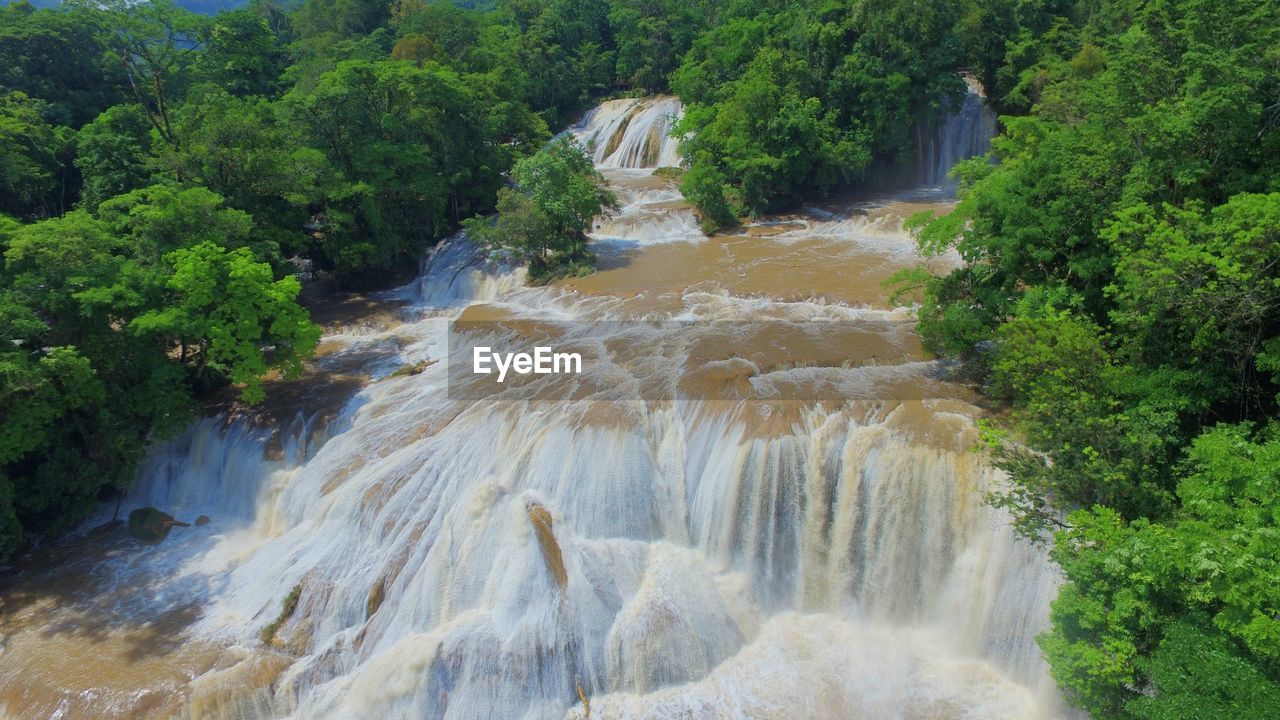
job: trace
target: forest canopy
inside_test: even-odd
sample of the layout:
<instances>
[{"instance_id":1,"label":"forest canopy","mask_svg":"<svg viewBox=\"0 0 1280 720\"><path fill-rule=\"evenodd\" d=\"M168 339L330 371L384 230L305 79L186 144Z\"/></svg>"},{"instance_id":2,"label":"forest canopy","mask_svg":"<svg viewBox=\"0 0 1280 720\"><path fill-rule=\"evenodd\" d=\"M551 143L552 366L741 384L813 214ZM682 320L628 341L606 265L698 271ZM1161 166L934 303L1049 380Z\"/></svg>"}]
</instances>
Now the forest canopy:
<instances>
[{"instance_id":1,"label":"forest canopy","mask_svg":"<svg viewBox=\"0 0 1280 720\"><path fill-rule=\"evenodd\" d=\"M1276 419L1280 372L1280 3L1189 0L1043 4L1044 13L1026 13L1027 3L993 3L960 25L990 96L1005 113L992 155L958 166L960 205L946 217L914 217L912 223L925 253L958 252L963 265L941 278L901 277L921 290L920 331L930 350L961 360L990 396L1010 403L1012 413L987 427L987 441L1011 482L990 499L1011 511L1023 533L1049 542L1066 578L1041 645L1067 698L1099 718L1280 717L1280 543ZM972 35L1003 24L1003 57Z\"/></svg>"}]
</instances>

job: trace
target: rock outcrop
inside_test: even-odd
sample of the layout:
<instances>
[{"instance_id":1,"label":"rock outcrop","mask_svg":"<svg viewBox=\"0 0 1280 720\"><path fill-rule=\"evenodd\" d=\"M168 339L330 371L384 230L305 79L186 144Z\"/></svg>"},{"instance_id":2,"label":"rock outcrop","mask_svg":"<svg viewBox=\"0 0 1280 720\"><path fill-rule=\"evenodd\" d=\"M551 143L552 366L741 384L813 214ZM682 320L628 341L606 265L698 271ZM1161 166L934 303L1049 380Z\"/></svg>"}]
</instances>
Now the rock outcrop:
<instances>
[{"instance_id":1,"label":"rock outcrop","mask_svg":"<svg viewBox=\"0 0 1280 720\"><path fill-rule=\"evenodd\" d=\"M173 527L189 527L190 523L179 521L172 516L153 507L142 507L130 512L127 525L129 534L135 538L147 543L158 543L165 540Z\"/></svg>"}]
</instances>

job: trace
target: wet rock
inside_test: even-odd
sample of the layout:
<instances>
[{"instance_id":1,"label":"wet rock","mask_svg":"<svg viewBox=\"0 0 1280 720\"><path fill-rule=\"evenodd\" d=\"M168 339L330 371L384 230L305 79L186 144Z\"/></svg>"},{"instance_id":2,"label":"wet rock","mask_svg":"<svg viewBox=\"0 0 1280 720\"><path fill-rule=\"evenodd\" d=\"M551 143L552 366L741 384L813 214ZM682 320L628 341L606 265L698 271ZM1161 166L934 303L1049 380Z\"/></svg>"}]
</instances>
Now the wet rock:
<instances>
[{"instance_id":1,"label":"wet rock","mask_svg":"<svg viewBox=\"0 0 1280 720\"><path fill-rule=\"evenodd\" d=\"M165 539L173 527L190 527L189 523L177 520L172 516L153 507L143 507L130 512L128 519L128 531L131 536L146 543L159 543Z\"/></svg>"},{"instance_id":2,"label":"wet rock","mask_svg":"<svg viewBox=\"0 0 1280 720\"><path fill-rule=\"evenodd\" d=\"M414 363L402 366L392 373L389 377L397 377L418 375L437 362L437 360L434 359L430 360L424 360Z\"/></svg>"},{"instance_id":3,"label":"wet rock","mask_svg":"<svg viewBox=\"0 0 1280 720\"><path fill-rule=\"evenodd\" d=\"M379 579L371 589L367 599L366 610L366 619L370 618L380 607L385 598L385 579Z\"/></svg>"},{"instance_id":4,"label":"wet rock","mask_svg":"<svg viewBox=\"0 0 1280 720\"><path fill-rule=\"evenodd\" d=\"M554 534L552 517L545 507L536 503L530 503L527 509L529 518L533 526L545 564L558 588L562 591L567 587L568 578L564 563L561 549Z\"/></svg>"},{"instance_id":5,"label":"wet rock","mask_svg":"<svg viewBox=\"0 0 1280 720\"><path fill-rule=\"evenodd\" d=\"M200 527L209 524L211 521L209 517L205 515L200 515L202 516L197 517L194 523L195 526Z\"/></svg>"}]
</instances>

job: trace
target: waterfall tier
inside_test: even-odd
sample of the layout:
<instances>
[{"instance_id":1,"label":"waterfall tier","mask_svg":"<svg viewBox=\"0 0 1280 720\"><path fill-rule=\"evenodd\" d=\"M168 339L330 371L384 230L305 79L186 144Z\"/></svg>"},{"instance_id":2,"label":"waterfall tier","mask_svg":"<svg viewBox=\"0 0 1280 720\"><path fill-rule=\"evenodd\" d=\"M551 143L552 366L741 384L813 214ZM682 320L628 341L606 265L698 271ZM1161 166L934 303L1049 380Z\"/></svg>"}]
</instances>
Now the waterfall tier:
<instances>
[{"instance_id":1,"label":"waterfall tier","mask_svg":"<svg viewBox=\"0 0 1280 720\"><path fill-rule=\"evenodd\" d=\"M671 97L624 99L607 101L587 112L580 122L569 130L591 151L594 162L601 168L652 168L680 165L678 142L669 135L674 122L682 113L682 107L678 99Z\"/></svg>"},{"instance_id":2,"label":"waterfall tier","mask_svg":"<svg viewBox=\"0 0 1280 720\"><path fill-rule=\"evenodd\" d=\"M959 106L937 123L926 124L918 127L918 182L925 187L941 187L953 191L956 183L947 176L957 162L988 152L997 130L996 113L987 106L980 84L971 76L965 76L967 89L959 102Z\"/></svg>"}]
</instances>

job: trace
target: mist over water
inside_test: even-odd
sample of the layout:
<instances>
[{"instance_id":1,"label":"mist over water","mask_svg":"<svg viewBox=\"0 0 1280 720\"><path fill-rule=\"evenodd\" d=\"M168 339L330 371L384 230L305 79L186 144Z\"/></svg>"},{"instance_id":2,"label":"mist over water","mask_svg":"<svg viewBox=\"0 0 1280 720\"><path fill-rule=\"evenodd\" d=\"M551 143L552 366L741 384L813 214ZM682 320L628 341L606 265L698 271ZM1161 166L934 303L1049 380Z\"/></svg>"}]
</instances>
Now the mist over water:
<instances>
[{"instance_id":1,"label":"mist over water","mask_svg":"<svg viewBox=\"0 0 1280 720\"><path fill-rule=\"evenodd\" d=\"M936 194L868 203L759 223L730 236L704 237L673 182L652 175L653 168L679 164L670 122L682 109L673 97L604 102L574 128L617 189L623 209L594 229L603 270L591 277L542 288L525 287L523 270L497 264L459 235L432 252L415 282L382 298L395 310L378 323L342 325L327 336L317 366L360 378L360 387L321 417L309 399L277 426L208 418L154 452L122 511L152 505L183 519L207 514L211 525L175 529L163 544L102 563L111 576L144 589L136 605L119 605L120 617L146 616L158 604L198 607L180 631L199 660L182 660L188 680L169 684L182 715L233 718L556 718L592 716L602 718L1028 718L1056 716L1059 700L1034 641L1059 581L1043 553L1014 538L1006 517L982 504L983 492L1000 479L972 449L980 408L921 353L909 312L887 306L879 280L917 261L900 219L923 206L945 210L950 202ZM445 355L450 320L552 319L597 327L597 341L636 349L581 395L551 404L501 395L479 402L449 401ZM980 97L972 96L932 147L925 185L940 185L946 168L990 138ZM770 355L768 338L734 336L734 324L837 322L849 335ZM708 329L649 354L627 319L706 321ZM770 402L770 387L836 381L851 389L843 402ZM259 637L295 586L298 603L267 645ZM123 715L139 714L122 691L105 699ZM652 400L643 387L661 381L674 386L668 399ZM420 372L394 376L406 364L419 364Z\"/></svg>"}]
</instances>

